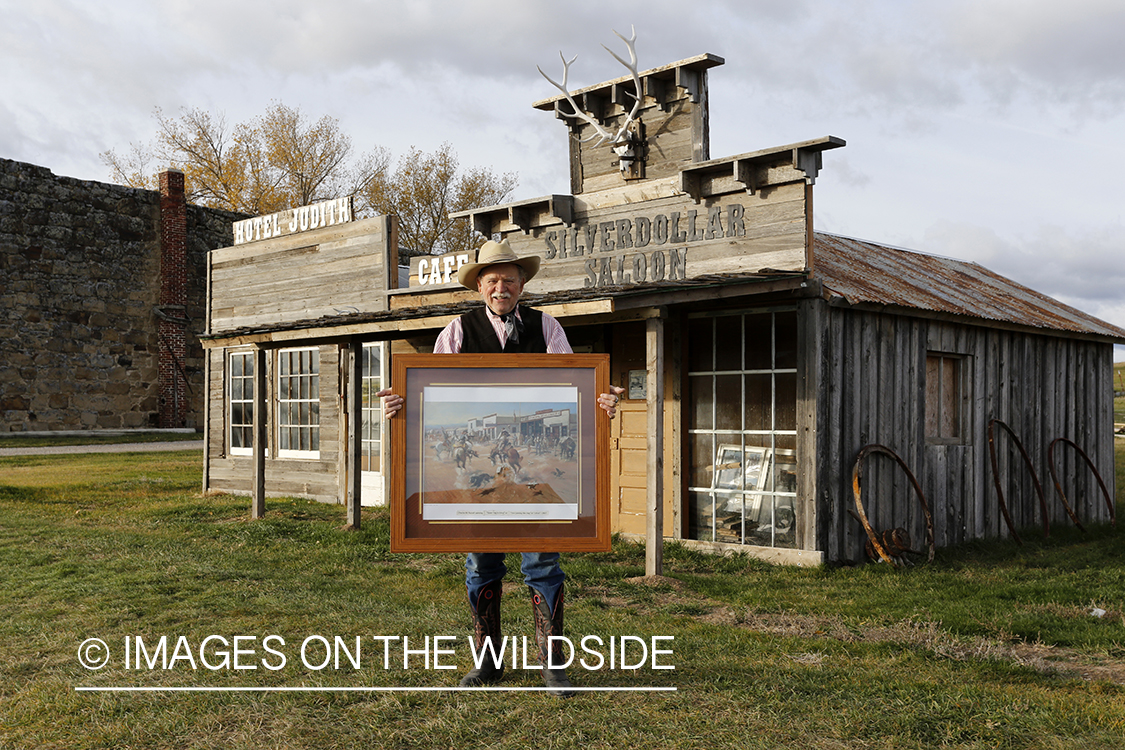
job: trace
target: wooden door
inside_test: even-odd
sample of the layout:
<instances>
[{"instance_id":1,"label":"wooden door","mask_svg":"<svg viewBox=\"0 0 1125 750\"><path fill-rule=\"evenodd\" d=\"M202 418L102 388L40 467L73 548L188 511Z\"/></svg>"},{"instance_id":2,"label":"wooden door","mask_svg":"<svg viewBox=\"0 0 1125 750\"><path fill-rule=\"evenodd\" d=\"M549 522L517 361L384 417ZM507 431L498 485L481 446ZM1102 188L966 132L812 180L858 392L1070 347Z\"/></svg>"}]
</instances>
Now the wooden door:
<instances>
[{"instance_id":1,"label":"wooden door","mask_svg":"<svg viewBox=\"0 0 1125 750\"><path fill-rule=\"evenodd\" d=\"M644 322L628 322L614 327L611 351L611 383L627 388L618 407L618 414L611 422L611 530L645 537L646 532L648 415L646 398L638 389L630 389L630 373L643 379L646 363ZM678 481L672 471L672 451L676 450L672 432L673 412L665 406L665 458L664 537L672 536L674 527L673 496L673 481ZM665 373L665 394L671 394L671 373Z\"/></svg>"},{"instance_id":2,"label":"wooden door","mask_svg":"<svg viewBox=\"0 0 1125 750\"><path fill-rule=\"evenodd\" d=\"M646 530L647 466L647 410L645 401L624 399L619 404L616 418L611 422L611 487L612 497L611 530L644 536Z\"/></svg>"}]
</instances>

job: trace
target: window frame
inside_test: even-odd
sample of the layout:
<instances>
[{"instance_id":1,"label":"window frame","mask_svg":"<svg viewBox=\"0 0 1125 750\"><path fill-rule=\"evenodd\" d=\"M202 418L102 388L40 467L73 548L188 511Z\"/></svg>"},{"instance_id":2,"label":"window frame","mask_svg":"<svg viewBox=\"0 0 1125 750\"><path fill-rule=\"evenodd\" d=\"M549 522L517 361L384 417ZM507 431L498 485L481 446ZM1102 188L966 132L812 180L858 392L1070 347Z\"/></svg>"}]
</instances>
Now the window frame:
<instances>
[{"instance_id":1,"label":"window frame","mask_svg":"<svg viewBox=\"0 0 1125 750\"><path fill-rule=\"evenodd\" d=\"M926 354L924 393L924 430L926 443L934 445L969 445L970 426L968 422L969 418L970 385L969 374L972 358L968 355L944 351L928 350ZM956 427L953 434L943 434L947 403L952 403L955 410ZM944 367L947 362L955 364L951 386L957 390L951 401L945 397L948 393ZM931 360L937 360L936 372L940 374L936 394L931 388ZM930 431L936 425L936 432Z\"/></svg>"},{"instance_id":2,"label":"window frame","mask_svg":"<svg viewBox=\"0 0 1125 750\"><path fill-rule=\"evenodd\" d=\"M796 531L800 506L795 488L783 490L777 486L779 466L796 469L796 451L797 423L790 429L779 429L779 393L778 376L796 379L800 362L792 362L793 366L779 367L778 314L801 315L795 306L773 307L718 311L690 314L688 320L712 319L710 369L687 369L686 376L693 409L703 405L693 403L699 394L695 389L696 379L710 377L710 427L697 428L688 423L685 428L693 448L689 451L688 491L689 515L702 505L691 508L693 496L710 503L711 517L709 527L698 523L695 538L704 541L785 549L798 549ZM761 469L762 476L755 486L732 489L716 487L714 476L710 486L697 486L691 482L697 472L694 463L705 459L696 454L696 436L711 435L712 472L722 449L740 451L746 456L764 448ZM742 404L739 429L720 428L718 422L717 377L740 376ZM749 429L746 422L747 378L757 378L769 376L769 401L768 429ZM769 367L747 366L747 318L768 314L770 322ZM737 320L741 352L739 370L717 369L722 319L729 319L732 327ZM720 538L718 517L721 509L729 509L739 507L739 527L733 541ZM779 544L779 526L783 509L793 530L792 542ZM751 523L760 523L763 513L768 513L769 539L753 538ZM782 447L778 438L794 447ZM794 340L795 357L801 355ZM797 413L795 400L792 405L796 419Z\"/></svg>"},{"instance_id":3,"label":"window frame","mask_svg":"<svg viewBox=\"0 0 1125 750\"><path fill-rule=\"evenodd\" d=\"M315 459L320 457L320 387L319 370L320 348L315 346L283 348L277 351L275 362L275 394L277 457L282 458ZM296 430L299 446L301 442L302 431L308 430L309 448L281 448L285 441L286 431ZM310 353L309 363L311 371L287 372L286 363L292 363L291 355L297 355L298 369L304 368L305 362L302 356L306 353ZM304 417L301 406L307 404L308 423L300 422ZM297 394L296 398L287 397L292 391L293 383L286 380L295 381ZM298 422L289 421L295 404Z\"/></svg>"},{"instance_id":4,"label":"window frame","mask_svg":"<svg viewBox=\"0 0 1125 750\"><path fill-rule=\"evenodd\" d=\"M387 457L386 451L387 437L383 423L381 399L373 397L386 381L386 372L387 346L385 342L366 342L361 345L361 359L360 376L362 384L362 394L360 428L361 470L365 473L383 473ZM375 432L375 438L371 437L371 432ZM372 469L372 458L374 458L375 463Z\"/></svg>"},{"instance_id":5,"label":"window frame","mask_svg":"<svg viewBox=\"0 0 1125 750\"><path fill-rule=\"evenodd\" d=\"M253 369L255 361L254 350L241 349L226 351L226 414L227 426L225 438L229 456L252 456L254 435L254 391L255 381ZM246 430L249 434L244 434L244 445L235 446L234 429ZM243 405L243 421L235 423L235 403ZM235 358L243 359L242 374L236 377L234 363ZM235 399L235 377L240 381L238 390L242 397ZM249 366L250 375L247 375L247 362ZM245 420L248 408L249 421Z\"/></svg>"}]
</instances>

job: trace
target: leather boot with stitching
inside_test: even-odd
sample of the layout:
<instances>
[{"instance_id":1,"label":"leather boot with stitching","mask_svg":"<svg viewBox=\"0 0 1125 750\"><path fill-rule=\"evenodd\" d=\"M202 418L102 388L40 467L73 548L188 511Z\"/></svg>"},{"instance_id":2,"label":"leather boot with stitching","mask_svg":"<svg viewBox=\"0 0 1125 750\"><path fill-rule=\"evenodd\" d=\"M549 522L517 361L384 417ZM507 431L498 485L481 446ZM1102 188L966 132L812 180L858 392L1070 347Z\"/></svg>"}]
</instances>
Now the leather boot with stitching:
<instances>
[{"instance_id":1,"label":"leather boot with stitching","mask_svg":"<svg viewBox=\"0 0 1125 750\"><path fill-rule=\"evenodd\" d=\"M503 662L495 663L491 651L486 644L486 639L491 639L493 647L498 654L502 645L501 630L501 609L502 581L495 581L482 587L478 594L477 602L469 601L474 629L474 642L477 654L482 659L480 668L475 667L460 680L460 687L472 687L499 682L503 678L504 668Z\"/></svg>"},{"instance_id":2,"label":"leather boot with stitching","mask_svg":"<svg viewBox=\"0 0 1125 750\"><path fill-rule=\"evenodd\" d=\"M548 668L549 663L560 664L564 661L561 644L550 642L549 636L562 636L564 615L563 592L561 588L553 610L535 590L529 587L535 624L536 638L543 678L549 694L561 698L569 698L575 694L564 668Z\"/></svg>"}]
</instances>

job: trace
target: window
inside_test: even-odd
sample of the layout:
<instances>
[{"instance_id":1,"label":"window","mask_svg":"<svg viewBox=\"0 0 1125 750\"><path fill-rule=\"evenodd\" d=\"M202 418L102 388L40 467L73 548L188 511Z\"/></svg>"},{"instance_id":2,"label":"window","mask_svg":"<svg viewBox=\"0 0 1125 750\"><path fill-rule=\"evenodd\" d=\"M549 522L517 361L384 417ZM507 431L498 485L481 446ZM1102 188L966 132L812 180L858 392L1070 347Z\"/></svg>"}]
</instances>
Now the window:
<instances>
[{"instance_id":1,"label":"window","mask_svg":"<svg viewBox=\"0 0 1125 750\"><path fill-rule=\"evenodd\" d=\"M956 444L964 443L966 434L964 423L965 385L965 364L968 359L960 355L929 352L926 361L926 437L928 442Z\"/></svg>"},{"instance_id":2,"label":"window","mask_svg":"<svg viewBox=\"0 0 1125 750\"><path fill-rule=\"evenodd\" d=\"M361 471L379 471L381 467L381 431L382 407L381 400L373 395L382 389L382 350L384 345L380 343L369 343L362 346L361 376L362 380L361 431Z\"/></svg>"},{"instance_id":3,"label":"window","mask_svg":"<svg viewBox=\"0 0 1125 750\"><path fill-rule=\"evenodd\" d=\"M229 379L228 390L229 397L228 402L229 444L231 455L251 455L253 446L254 357L253 351L243 351L229 353L228 366Z\"/></svg>"},{"instance_id":4,"label":"window","mask_svg":"<svg viewBox=\"0 0 1125 750\"><path fill-rule=\"evenodd\" d=\"M797 315L793 309L695 315L688 320L689 435L691 463L689 481L689 536L696 539L730 543L792 548L796 546L796 513Z\"/></svg>"},{"instance_id":5,"label":"window","mask_svg":"<svg viewBox=\"0 0 1125 750\"><path fill-rule=\"evenodd\" d=\"M316 348L281 350L278 354L278 457L317 457L319 449L319 353Z\"/></svg>"}]
</instances>

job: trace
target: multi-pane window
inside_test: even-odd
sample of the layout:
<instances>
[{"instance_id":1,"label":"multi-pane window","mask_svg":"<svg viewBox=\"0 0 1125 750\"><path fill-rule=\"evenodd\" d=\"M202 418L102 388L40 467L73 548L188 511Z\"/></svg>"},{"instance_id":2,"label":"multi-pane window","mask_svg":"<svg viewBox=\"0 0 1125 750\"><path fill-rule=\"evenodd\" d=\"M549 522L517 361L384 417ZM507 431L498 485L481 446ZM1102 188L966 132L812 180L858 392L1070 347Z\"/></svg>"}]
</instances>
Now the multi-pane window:
<instances>
[{"instance_id":1,"label":"multi-pane window","mask_svg":"<svg viewBox=\"0 0 1125 750\"><path fill-rule=\"evenodd\" d=\"M280 457L304 457L316 455L319 450L319 363L318 350L314 348L279 350L277 367L278 453Z\"/></svg>"},{"instance_id":2,"label":"multi-pane window","mask_svg":"<svg viewBox=\"0 0 1125 750\"><path fill-rule=\"evenodd\" d=\"M381 400L373 395L382 389L381 369L383 344L379 343L363 344L362 350L361 373L362 382L361 429L361 470L366 471L379 471L381 466L381 421L382 407Z\"/></svg>"},{"instance_id":3,"label":"multi-pane window","mask_svg":"<svg viewBox=\"0 0 1125 750\"><path fill-rule=\"evenodd\" d=\"M966 434L963 417L965 400L964 387L964 369L966 360L964 356L932 352L926 355L926 437L929 442L940 443L964 443Z\"/></svg>"},{"instance_id":4,"label":"multi-pane window","mask_svg":"<svg viewBox=\"0 0 1125 750\"><path fill-rule=\"evenodd\" d=\"M689 481L689 537L702 540L792 548L796 546L796 434L797 318L794 309L699 314L688 320L688 371L690 394L689 434L691 463Z\"/></svg>"},{"instance_id":5,"label":"multi-pane window","mask_svg":"<svg viewBox=\"0 0 1125 750\"><path fill-rule=\"evenodd\" d=\"M229 417L228 415L230 454L235 455L248 455L252 453L253 443L254 360L254 352L230 352L228 369L229 377Z\"/></svg>"}]
</instances>

